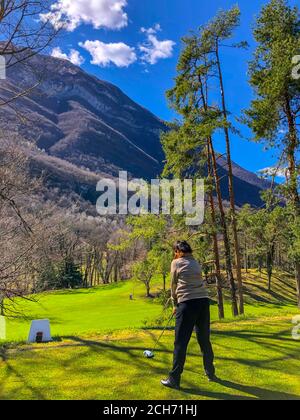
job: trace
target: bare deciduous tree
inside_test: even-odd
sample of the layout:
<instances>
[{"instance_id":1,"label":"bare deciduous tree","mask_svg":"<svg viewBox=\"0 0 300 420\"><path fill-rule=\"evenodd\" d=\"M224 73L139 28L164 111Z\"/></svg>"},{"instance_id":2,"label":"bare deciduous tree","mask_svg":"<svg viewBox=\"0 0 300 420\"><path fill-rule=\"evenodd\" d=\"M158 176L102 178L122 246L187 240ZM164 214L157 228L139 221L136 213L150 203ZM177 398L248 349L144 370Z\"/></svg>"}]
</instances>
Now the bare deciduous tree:
<instances>
[{"instance_id":1,"label":"bare deciduous tree","mask_svg":"<svg viewBox=\"0 0 300 420\"><path fill-rule=\"evenodd\" d=\"M24 214L24 201L28 200L28 195L33 193L35 182L30 179L27 173L27 163L26 158L19 149L16 148L13 143L2 141L0 144L0 236L1 240L0 245L1 250L0 273L0 305L2 315L4 311L3 304L3 298L10 298L23 295L26 291L26 278L27 268L34 246L34 240L32 236L32 230Z\"/></svg>"},{"instance_id":2,"label":"bare deciduous tree","mask_svg":"<svg viewBox=\"0 0 300 420\"><path fill-rule=\"evenodd\" d=\"M0 106L11 106L16 99L26 96L38 85L43 73L42 69L33 69L31 63L31 59L36 55L41 53L49 47L56 37L60 29L57 27L54 28L50 21L41 16L47 16L51 6L51 0L0 0L0 31L1 35L0 50L0 56L4 57L6 61L6 70L18 65L28 66L28 71L37 73L37 77L34 83L29 83L29 86L16 87L11 91L9 96L0 94Z\"/></svg>"}]
</instances>

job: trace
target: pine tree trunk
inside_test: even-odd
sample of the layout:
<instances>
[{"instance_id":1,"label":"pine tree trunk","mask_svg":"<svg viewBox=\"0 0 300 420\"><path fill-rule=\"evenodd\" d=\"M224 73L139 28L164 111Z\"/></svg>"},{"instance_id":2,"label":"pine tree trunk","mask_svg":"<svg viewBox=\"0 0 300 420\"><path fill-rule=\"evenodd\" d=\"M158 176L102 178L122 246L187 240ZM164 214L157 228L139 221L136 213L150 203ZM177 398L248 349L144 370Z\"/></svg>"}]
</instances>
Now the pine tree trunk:
<instances>
[{"instance_id":1,"label":"pine tree trunk","mask_svg":"<svg viewBox=\"0 0 300 420\"><path fill-rule=\"evenodd\" d=\"M271 292L272 286L272 279L274 262L275 252L275 246L276 245L272 244L269 249L267 255L267 265L268 283L268 291Z\"/></svg>"},{"instance_id":2,"label":"pine tree trunk","mask_svg":"<svg viewBox=\"0 0 300 420\"><path fill-rule=\"evenodd\" d=\"M271 292L272 286L272 279L273 269L271 261L270 263L270 258L271 258L269 253L268 252L267 259L267 268L268 284L268 291Z\"/></svg>"},{"instance_id":3,"label":"pine tree trunk","mask_svg":"<svg viewBox=\"0 0 300 420\"><path fill-rule=\"evenodd\" d=\"M247 269L249 268L248 263L248 246L246 236L245 238L245 242L244 247L245 245L244 256L244 263L246 272L247 274L249 270Z\"/></svg>"},{"instance_id":4,"label":"pine tree trunk","mask_svg":"<svg viewBox=\"0 0 300 420\"><path fill-rule=\"evenodd\" d=\"M215 182L216 192L218 200L223 238L225 251L226 269L226 273L227 281L230 287L231 294L232 308L233 316L238 316L238 309L236 291L236 287L233 273L232 268L232 264L230 244L227 226L226 218L224 210L222 196L215 152L214 150L212 138L208 136L207 141L208 153L210 157L208 161L211 167L211 171L213 175ZM199 77L200 87L203 104L205 110L208 111L207 98L207 93L205 94L201 77ZM221 272L220 265L220 259L218 261L219 269ZM218 251L218 244L216 241L217 249ZM222 280L220 274L220 282ZM222 298L223 301L223 295ZM223 309L224 312L224 306Z\"/></svg>"},{"instance_id":5,"label":"pine tree trunk","mask_svg":"<svg viewBox=\"0 0 300 420\"><path fill-rule=\"evenodd\" d=\"M298 190L298 174L296 162L296 157L298 142L296 124L295 118L292 112L291 107L289 95L287 92L286 99L285 110L288 122L289 130L289 142L288 146L287 155L289 166L289 174L290 178L288 182L288 187L290 195L290 201L293 207L294 211L294 217L296 222L300 215L300 200ZM295 264L295 274L297 290L297 295L298 305L300 309L300 263L296 257Z\"/></svg>"},{"instance_id":6,"label":"pine tree trunk","mask_svg":"<svg viewBox=\"0 0 300 420\"><path fill-rule=\"evenodd\" d=\"M290 201L294 207L296 217L299 217L300 213L300 202L298 190L297 185L297 180L298 174L296 162L296 155L298 142L297 135L295 118L292 112L289 98L287 95L286 102L286 113L288 122L289 130L289 141L287 153L289 168L289 174L290 178L288 188L289 186L289 192L291 197Z\"/></svg>"},{"instance_id":7,"label":"pine tree trunk","mask_svg":"<svg viewBox=\"0 0 300 420\"><path fill-rule=\"evenodd\" d=\"M213 237L213 243L215 260L216 274L216 282L217 292L218 306L219 318L220 320L225 318L224 303L223 293L222 286L222 278L220 264L220 259L217 234L218 233L214 232ZM213 195L211 190L209 193L209 198L211 211L211 215L213 227L215 227L217 223L216 220L215 205ZM208 143L207 148L208 166L208 170L209 176L212 176L212 169L211 158L210 147Z\"/></svg>"},{"instance_id":8,"label":"pine tree trunk","mask_svg":"<svg viewBox=\"0 0 300 420\"><path fill-rule=\"evenodd\" d=\"M241 266L241 260L239 240L237 230L235 202L233 179L233 173L231 156L231 152L229 130L227 127L224 128L226 144L227 159L228 169L229 191L230 200L231 218L233 234L235 253L235 257L237 277L238 286L239 302L239 311L242 316L244 313L244 305L243 286ZM227 109L226 105L223 78L219 54L219 49L218 42L217 40L216 47L216 54L220 85L222 104L222 108L224 117L226 122L228 121Z\"/></svg>"},{"instance_id":9,"label":"pine tree trunk","mask_svg":"<svg viewBox=\"0 0 300 420\"><path fill-rule=\"evenodd\" d=\"M260 274L262 274L263 264L263 257L260 255L258 258L258 270Z\"/></svg>"},{"instance_id":10,"label":"pine tree trunk","mask_svg":"<svg viewBox=\"0 0 300 420\"><path fill-rule=\"evenodd\" d=\"M217 162L215 152L213 146L212 139L210 138L208 139L212 160L212 164L218 202L219 207L222 230L224 242L226 265L227 280L230 286L231 293L232 307L233 315L237 317L239 313L238 308L236 292L236 286L235 282L232 268L232 264L230 244L226 219L223 204L219 177L217 167Z\"/></svg>"}]
</instances>

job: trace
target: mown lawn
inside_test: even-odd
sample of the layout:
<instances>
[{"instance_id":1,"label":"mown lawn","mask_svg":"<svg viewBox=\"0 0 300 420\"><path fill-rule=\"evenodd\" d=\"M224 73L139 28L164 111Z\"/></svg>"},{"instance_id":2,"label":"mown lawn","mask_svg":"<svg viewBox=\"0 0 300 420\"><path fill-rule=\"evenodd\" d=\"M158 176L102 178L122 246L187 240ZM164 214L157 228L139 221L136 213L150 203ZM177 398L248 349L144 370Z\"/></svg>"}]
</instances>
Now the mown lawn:
<instances>
[{"instance_id":1,"label":"mown lawn","mask_svg":"<svg viewBox=\"0 0 300 420\"><path fill-rule=\"evenodd\" d=\"M36 302L17 300L8 309L27 315L8 318L7 340L0 345L0 399L199 399L300 399L300 342L292 339L292 317L299 313L295 300L295 285L291 276L275 273L272 291L268 292L266 275L251 271L244 274L246 305L246 316L233 320L227 291L226 310L226 321L218 322L217 305L212 305L212 338L216 355L217 372L222 381L216 384L209 384L203 375L199 349L194 338L191 343L181 391L171 391L160 387L160 379L166 376L171 365L174 336L174 331L168 331L162 341L154 359L150 360L143 357L143 350L152 348L155 338L160 332L156 320L163 310L157 299L146 299L143 285L134 281L129 281L88 290L62 291L41 294L35 297ZM55 339L52 343L34 346L21 344L27 339L31 319L50 318L52 334ZM153 283L153 292L161 288L161 279L156 278ZM134 294L134 300L129 299L130 294Z\"/></svg>"},{"instance_id":2,"label":"mown lawn","mask_svg":"<svg viewBox=\"0 0 300 420\"><path fill-rule=\"evenodd\" d=\"M145 322L149 325L155 325L154 320L158 318L162 312L162 306L155 300L145 298L145 289L142 283L134 281L128 281L92 289L68 290L46 293L34 296L35 302L20 300L15 300L13 307L7 307L22 314L7 320L7 341L23 341L27 339L31 320L36 319L51 319L51 329L53 336L92 333L100 333L133 328L137 329L145 326ZM266 274L258 274L255 270L244 274L246 305L246 317L251 318L266 316L281 316L299 313L295 299L296 294L294 280L290 277L275 274L272 292L268 293ZM225 305L227 322L232 322L231 309L228 297ZM153 280L152 289L155 292L161 288L162 280L158 277ZM218 320L217 306L215 304L212 308L212 318L213 322ZM129 299L130 294L134 295L134 301Z\"/></svg>"},{"instance_id":3,"label":"mown lawn","mask_svg":"<svg viewBox=\"0 0 300 420\"><path fill-rule=\"evenodd\" d=\"M14 310L21 312L20 316L7 318L7 341L22 341L27 339L31 320L36 319L49 319L51 323L51 331L54 336L92 332L94 333L119 329L138 328L143 326L145 320L157 317L162 310L162 305L144 297L143 285L130 281L91 289L69 290L46 293L34 296L34 302L21 300L16 300ZM134 300L129 299L130 294L134 294Z\"/></svg>"},{"instance_id":4,"label":"mown lawn","mask_svg":"<svg viewBox=\"0 0 300 420\"><path fill-rule=\"evenodd\" d=\"M209 384L203 375L199 351L195 338L191 342L181 391L172 391L161 387L159 380L167 374L172 358L173 332L169 330L163 339L153 360L143 358L143 350L152 346L158 330L115 332L107 336L88 335L62 337L60 341L44 345L22 346L12 349L3 349L0 358L0 399L169 399L235 399L300 400L300 342L291 339L291 317L277 317L227 323L215 323L213 327L212 338L216 356L217 373L221 380L218 384Z\"/></svg>"}]
</instances>

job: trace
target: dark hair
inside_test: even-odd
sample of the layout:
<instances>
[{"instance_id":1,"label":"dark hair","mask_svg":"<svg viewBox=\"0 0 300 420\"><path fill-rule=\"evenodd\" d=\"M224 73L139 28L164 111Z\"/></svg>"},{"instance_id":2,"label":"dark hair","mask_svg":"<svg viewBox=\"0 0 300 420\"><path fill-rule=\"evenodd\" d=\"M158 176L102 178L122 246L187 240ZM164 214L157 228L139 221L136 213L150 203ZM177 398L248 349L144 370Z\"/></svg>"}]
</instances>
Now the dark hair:
<instances>
[{"instance_id":1,"label":"dark hair","mask_svg":"<svg viewBox=\"0 0 300 420\"><path fill-rule=\"evenodd\" d=\"M177 241L174 245L174 249L175 253L177 251L181 252L185 254L192 254L193 252L192 248L191 247L187 241Z\"/></svg>"}]
</instances>

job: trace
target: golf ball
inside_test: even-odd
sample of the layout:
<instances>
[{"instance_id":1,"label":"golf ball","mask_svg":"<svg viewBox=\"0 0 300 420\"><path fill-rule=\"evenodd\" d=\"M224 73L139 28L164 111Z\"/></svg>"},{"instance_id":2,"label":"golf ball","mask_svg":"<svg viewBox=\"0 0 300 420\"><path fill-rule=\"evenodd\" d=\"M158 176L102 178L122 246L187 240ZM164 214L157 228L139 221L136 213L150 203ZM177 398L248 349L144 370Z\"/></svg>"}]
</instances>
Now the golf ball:
<instances>
[{"instance_id":1,"label":"golf ball","mask_svg":"<svg viewBox=\"0 0 300 420\"><path fill-rule=\"evenodd\" d=\"M149 358L153 358L154 355L152 351L147 350L143 352L144 356L144 357Z\"/></svg>"}]
</instances>

